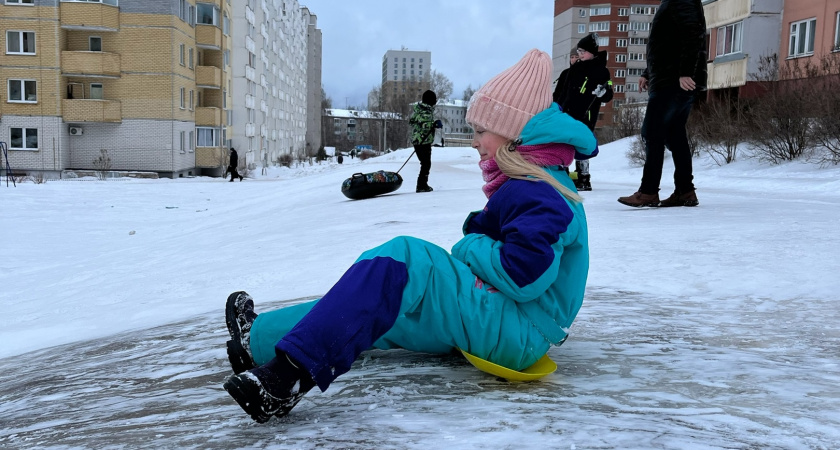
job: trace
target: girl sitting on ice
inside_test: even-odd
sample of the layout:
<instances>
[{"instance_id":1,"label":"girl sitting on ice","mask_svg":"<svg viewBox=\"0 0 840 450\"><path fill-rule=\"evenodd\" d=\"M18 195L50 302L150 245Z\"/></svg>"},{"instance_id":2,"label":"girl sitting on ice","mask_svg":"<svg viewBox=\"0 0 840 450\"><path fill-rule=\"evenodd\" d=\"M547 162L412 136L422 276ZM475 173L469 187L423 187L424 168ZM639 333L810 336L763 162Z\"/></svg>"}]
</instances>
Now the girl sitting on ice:
<instances>
[{"instance_id":1,"label":"girl sitting on ice","mask_svg":"<svg viewBox=\"0 0 840 450\"><path fill-rule=\"evenodd\" d=\"M485 184L483 188L488 200L482 211L470 213L463 227L464 236L449 252L429 242L410 237L398 237L364 253L320 300L256 315L252 298L244 292L233 292L226 302L226 320L231 337L226 346L235 374L223 386L253 420L263 423L273 416L285 416L314 385L324 391L340 375L347 372L360 353L372 347L382 349L400 348L427 353L448 353L457 348L512 370L527 368L544 356L552 345L561 344L582 304L588 269L588 238L584 209L566 170L577 152L591 154L597 145L589 128L564 113L551 100L551 57L537 49L529 51L521 60L486 83L470 100L466 119L475 130L472 146L478 151Z\"/></svg>"}]
</instances>

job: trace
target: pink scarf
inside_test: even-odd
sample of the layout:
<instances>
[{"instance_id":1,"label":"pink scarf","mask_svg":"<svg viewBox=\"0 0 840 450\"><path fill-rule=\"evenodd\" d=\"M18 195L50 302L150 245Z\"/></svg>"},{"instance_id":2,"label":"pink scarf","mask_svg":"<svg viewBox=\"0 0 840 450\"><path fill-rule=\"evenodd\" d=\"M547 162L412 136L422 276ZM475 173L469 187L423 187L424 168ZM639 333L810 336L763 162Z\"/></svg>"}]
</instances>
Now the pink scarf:
<instances>
[{"instance_id":1,"label":"pink scarf","mask_svg":"<svg viewBox=\"0 0 840 450\"><path fill-rule=\"evenodd\" d=\"M559 166L568 167L574 159L574 147L568 144L550 143L549 144L529 145L521 145L516 147L516 151L520 152L526 160L541 167L554 166ZM485 184L482 189L488 199L510 178L500 170L495 159L479 162ZM505 148L498 151L508 151Z\"/></svg>"}]
</instances>

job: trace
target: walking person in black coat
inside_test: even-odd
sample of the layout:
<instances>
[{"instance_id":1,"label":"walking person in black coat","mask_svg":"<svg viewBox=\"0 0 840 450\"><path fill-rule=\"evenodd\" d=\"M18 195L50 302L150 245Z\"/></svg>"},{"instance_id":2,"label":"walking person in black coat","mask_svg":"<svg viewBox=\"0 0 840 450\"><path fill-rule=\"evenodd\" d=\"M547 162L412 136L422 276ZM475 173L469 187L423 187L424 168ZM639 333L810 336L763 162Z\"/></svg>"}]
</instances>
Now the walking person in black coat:
<instances>
[{"instance_id":1,"label":"walking person in black coat","mask_svg":"<svg viewBox=\"0 0 840 450\"><path fill-rule=\"evenodd\" d=\"M577 48L578 61L562 72L555 88L553 96L554 102L558 103L564 112L587 125L593 132L597 121L600 108L602 104L611 101L613 95L612 84L609 71L606 67L607 51L600 51L597 41L598 35L593 33L586 36L579 41ZM591 191L591 185L588 160L575 160L577 178L575 184L579 191Z\"/></svg>"},{"instance_id":2,"label":"walking person in black coat","mask_svg":"<svg viewBox=\"0 0 840 450\"><path fill-rule=\"evenodd\" d=\"M226 176L228 172L231 174L231 179L228 181L232 182L238 177L242 182L243 178L237 171L238 163L238 155L235 149L231 147L230 152L229 165L225 174Z\"/></svg>"},{"instance_id":3,"label":"walking person in black coat","mask_svg":"<svg viewBox=\"0 0 840 450\"><path fill-rule=\"evenodd\" d=\"M706 90L707 77L705 40L706 24L701 0L662 0L652 22L647 48L647 66L639 80L640 91L649 90L649 98L641 133L646 149L645 163L640 187L633 195L618 198L619 203L634 207L656 206L663 207L686 206L697 206L699 202L695 193L692 170L692 157L686 133L686 124L696 96ZM668 198L660 202L658 193L661 181L665 147L671 151L674 167L675 190Z\"/></svg>"}]
</instances>

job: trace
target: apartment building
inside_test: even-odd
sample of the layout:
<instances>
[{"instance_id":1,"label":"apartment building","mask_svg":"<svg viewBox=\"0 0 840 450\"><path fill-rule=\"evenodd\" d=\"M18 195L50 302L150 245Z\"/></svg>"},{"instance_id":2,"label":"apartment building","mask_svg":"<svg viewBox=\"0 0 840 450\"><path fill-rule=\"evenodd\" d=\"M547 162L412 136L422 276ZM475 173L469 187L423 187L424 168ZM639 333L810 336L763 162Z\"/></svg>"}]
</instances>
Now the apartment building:
<instances>
[{"instance_id":1,"label":"apartment building","mask_svg":"<svg viewBox=\"0 0 840 450\"><path fill-rule=\"evenodd\" d=\"M376 152L382 152L393 149L404 148L409 145L407 135L408 126L406 121L401 115L389 112L349 110L347 109L329 108L324 111L323 125L324 129L324 146L335 147L338 151L346 153L359 145L371 146Z\"/></svg>"},{"instance_id":2,"label":"apartment building","mask_svg":"<svg viewBox=\"0 0 840 450\"><path fill-rule=\"evenodd\" d=\"M431 88L431 51L412 51L404 48L400 50L388 50L383 57L382 64L381 103L379 107L385 110L406 113L408 104L419 100L423 92Z\"/></svg>"},{"instance_id":3,"label":"apartment building","mask_svg":"<svg viewBox=\"0 0 840 450\"><path fill-rule=\"evenodd\" d=\"M472 133L472 129L467 123L465 118L468 102L463 100L439 100L435 107L434 118L439 120L443 123L442 132L446 135L455 133L460 134Z\"/></svg>"},{"instance_id":4,"label":"apartment building","mask_svg":"<svg viewBox=\"0 0 840 450\"><path fill-rule=\"evenodd\" d=\"M320 35L310 38L310 27L317 24L316 17L294 0L233 0L233 32L236 37L232 50L233 75L232 89L236 94L233 99L231 118L233 133L231 145L237 149L243 164L251 166L277 160L281 154L315 154L320 143L307 142L307 100L315 97L309 91L317 88L318 105L320 109L320 69L315 75L318 79L308 79L309 55L320 57ZM310 51L307 46L311 44L319 47Z\"/></svg>"},{"instance_id":5,"label":"apartment building","mask_svg":"<svg viewBox=\"0 0 840 450\"><path fill-rule=\"evenodd\" d=\"M705 0L703 4L709 37L708 56L708 77L707 86L711 96L727 95L747 98L757 95L759 90L756 78L760 75L761 59L776 55L781 37L781 23L784 0Z\"/></svg>"},{"instance_id":6,"label":"apartment building","mask_svg":"<svg viewBox=\"0 0 840 450\"><path fill-rule=\"evenodd\" d=\"M307 40L307 68L306 73L307 77L306 84L307 88L306 135L305 139L307 148L316 151L323 146L322 141L321 81L322 77L322 35L321 30L317 28L317 17L305 8L304 17L309 17Z\"/></svg>"},{"instance_id":7,"label":"apartment building","mask_svg":"<svg viewBox=\"0 0 840 450\"><path fill-rule=\"evenodd\" d=\"M779 52L780 64L789 59L801 64L808 62L814 65L819 66L824 58L833 54L836 59L840 48L840 0L786 0L784 4Z\"/></svg>"},{"instance_id":8,"label":"apartment building","mask_svg":"<svg viewBox=\"0 0 840 450\"><path fill-rule=\"evenodd\" d=\"M0 6L0 21L4 51L0 53L2 71L0 87L0 139L9 143L9 162L15 172L42 173L56 175L67 169L106 169L126 171L147 171L170 177L218 173L225 163L222 142L228 130L223 111L229 100L230 71L225 59L230 47L230 0L211 0L196 3L190 0L5 0Z\"/></svg>"},{"instance_id":9,"label":"apartment building","mask_svg":"<svg viewBox=\"0 0 840 450\"><path fill-rule=\"evenodd\" d=\"M562 71L569 67L569 55L580 39L590 33L598 33L599 50L607 50L607 67L611 75L615 95L612 101L602 106L597 127L610 126L613 122L614 109L626 103L647 102L647 94L639 90L638 79L646 66L646 47L649 36L651 22L660 2L656 0L621 0L609 2L586 0L554 0L554 24L552 53L553 65L553 76L556 81Z\"/></svg>"}]
</instances>

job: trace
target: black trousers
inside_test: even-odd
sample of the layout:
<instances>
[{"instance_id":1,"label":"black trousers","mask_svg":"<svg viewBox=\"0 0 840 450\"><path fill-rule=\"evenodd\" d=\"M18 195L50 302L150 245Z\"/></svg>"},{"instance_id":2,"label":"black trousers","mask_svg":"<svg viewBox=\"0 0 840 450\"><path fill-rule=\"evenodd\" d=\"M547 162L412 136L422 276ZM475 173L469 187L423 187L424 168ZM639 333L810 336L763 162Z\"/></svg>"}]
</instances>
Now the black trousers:
<instances>
[{"instance_id":1,"label":"black trousers","mask_svg":"<svg viewBox=\"0 0 840 450\"><path fill-rule=\"evenodd\" d=\"M226 173L230 171L231 177L230 181L234 181L235 178L241 178L239 179L243 178L239 175L236 167L231 167L229 166Z\"/></svg>"},{"instance_id":2,"label":"black trousers","mask_svg":"<svg viewBox=\"0 0 840 450\"><path fill-rule=\"evenodd\" d=\"M428 180L431 164L431 155L432 149L431 144L419 144L414 146L415 152L420 162L420 170L417 181L416 188L423 188L428 187Z\"/></svg>"},{"instance_id":3,"label":"black trousers","mask_svg":"<svg viewBox=\"0 0 840 450\"><path fill-rule=\"evenodd\" d=\"M692 168L692 157L686 131L686 124L691 111L695 93L676 87L653 90L650 94L641 132L646 151L646 157L641 184L639 191L645 194L658 194L662 174L665 146L671 151L675 168L674 175L675 188L680 194L694 191Z\"/></svg>"}]
</instances>

